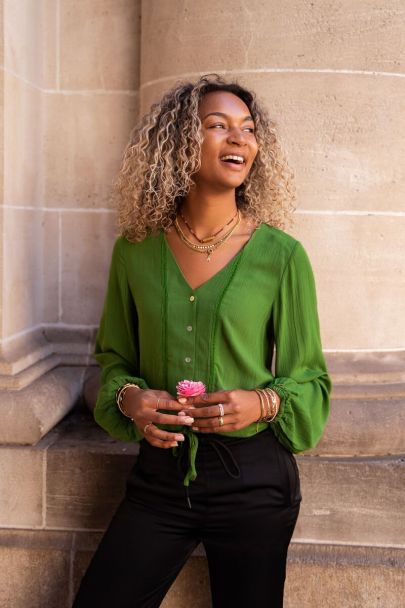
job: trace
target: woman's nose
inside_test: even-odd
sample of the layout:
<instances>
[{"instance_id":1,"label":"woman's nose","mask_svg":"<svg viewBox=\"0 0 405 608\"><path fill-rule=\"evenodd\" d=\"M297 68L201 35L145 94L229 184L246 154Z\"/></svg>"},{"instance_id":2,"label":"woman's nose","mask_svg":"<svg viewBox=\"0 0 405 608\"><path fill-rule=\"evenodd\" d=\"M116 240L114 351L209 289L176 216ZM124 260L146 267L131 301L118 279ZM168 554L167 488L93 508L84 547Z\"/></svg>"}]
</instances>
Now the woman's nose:
<instances>
[{"instance_id":1,"label":"woman's nose","mask_svg":"<svg viewBox=\"0 0 405 608\"><path fill-rule=\"evenodd\" d=\"M244 145L245 143L245 134L241 129L237 128L234 128L229 130L228 139L230 143L235 143L239 145Z\"/></svg>"}]
</instances>

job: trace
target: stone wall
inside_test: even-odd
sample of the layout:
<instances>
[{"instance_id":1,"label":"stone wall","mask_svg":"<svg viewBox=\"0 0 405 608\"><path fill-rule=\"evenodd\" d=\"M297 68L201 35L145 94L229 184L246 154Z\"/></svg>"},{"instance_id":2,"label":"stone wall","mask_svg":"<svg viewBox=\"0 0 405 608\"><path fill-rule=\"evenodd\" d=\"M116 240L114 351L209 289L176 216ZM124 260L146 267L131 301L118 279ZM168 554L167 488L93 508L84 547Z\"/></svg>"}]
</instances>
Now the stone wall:
<instances>
[{"instance_id":1,"label":"stone wall","mask_svg":"<svg viewBox=\"0 0 405 608\"><path fill-rule=\"evenodd\" d=\"M109 194L128 135L139 113L177 80L196 79L201 73L216 72L254 88L275 119L296 175L298 198L293 232L308 250L316 275L323 342L335 385L330 422L319 447L299 457L304 499L288 565L286 607L399 608L405 584L403 575L405 535L402 512L404 458L405 338L403 255L405 249L404 166L405 104L403 3L371 0L320 2L236 0L231 5L212 0L0 0L0 15L3 20L0 83L2 95L1 171L0 342L0 563L7 574L0 582L0 607L68 607L81 576L123 492L125 477L137 448L111 441L77 406L84 394L94 399L93 341L100 315L112 245L116 232ZM167 606L209 606L208 577L201 551L191 559L165 601ZM75 413L59 423L76 406Z\"/></svg>"},{"instance_id":2,"label":"stone wall","mask_svg":"<svg viewBox=\"0 0 405 608\"><path fill-rule=\"evenodd\" d=\"M72 0L12 0L1 3L4 22L4 133L2 139L5 148L2 217L4 223L1 266L2 304L0 319L0 388L18 390L31 386L30 394L35 395L35 381L60 364L84 366L90 363L95 331L99 320L113 241L116 234L114 214L109 200L112 181L118 169L123 149L138 112L140 4L131 0L107 0L100 2ZM16 393L11 400L6 398L0 408L2 423L2 441L19 442L12 420L19 415L20 394ZM51 427L46 404L37 411L37 430L27 442L33 443L58 421L52 416ZM73 404L62 399L57 417L61 418ZM83 384L84 369L79 374Z\"/></svg>"}]
</instances>

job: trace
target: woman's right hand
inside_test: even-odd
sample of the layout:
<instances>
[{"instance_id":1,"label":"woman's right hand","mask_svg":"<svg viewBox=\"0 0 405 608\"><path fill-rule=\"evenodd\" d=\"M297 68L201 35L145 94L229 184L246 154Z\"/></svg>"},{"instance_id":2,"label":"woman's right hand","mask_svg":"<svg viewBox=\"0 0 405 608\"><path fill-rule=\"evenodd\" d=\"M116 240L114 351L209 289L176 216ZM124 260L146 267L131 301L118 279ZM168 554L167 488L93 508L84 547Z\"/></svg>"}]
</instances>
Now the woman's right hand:
<instances>
[{"instance_id":1,"label":"woman's right hand","mask_svg":"<svg viewBox=\"0 0 405 608\"><path fill-rule=\"evenodd\" d=\"M193 418L184 414L184 406L174 399L169 393L165 391L146 389L144 390L133 387L128 387L125 392L124 398L122 404L123 409L134 421L138 429L149 443L154 446L166 449L177 446L179 441L184 441L184 434L177 432L172 432L160 429L155 424L180 425L191 426L194 422ZM162 413L160 410L171 410L175 412L181 412L182 415Z\"/></svg>"}]
</instances>

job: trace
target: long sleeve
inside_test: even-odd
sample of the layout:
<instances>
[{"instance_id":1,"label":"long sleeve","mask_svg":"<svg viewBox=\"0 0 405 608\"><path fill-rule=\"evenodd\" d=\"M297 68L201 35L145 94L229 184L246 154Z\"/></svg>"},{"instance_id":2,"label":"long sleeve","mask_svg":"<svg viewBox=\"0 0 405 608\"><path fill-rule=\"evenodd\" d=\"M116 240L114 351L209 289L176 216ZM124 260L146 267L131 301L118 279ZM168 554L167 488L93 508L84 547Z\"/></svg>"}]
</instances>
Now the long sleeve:
<instances>
[{"instance_id":1,"label":"long sleeve","mask_svg":"<svg viewBox=\"0 0 405 608\"><path fill-rule=\"evenodd\" d=\"M95 421L113 437L125 441L138 441L142 437L135 425L129 419L122 415L117 406L115 397L117 389L127 383L136 383L142 388L148 388L146 383L139 375L138 328L137 314L133 298L129 290L125 266L125 261L122 254L123 237L117 239L113 250L106 296L101 320L96 339L95 357L102 369L101 376L101 385L94 412Z\"/></svg>"},{"instance_id":2,"label":"long sleeve","mask_svg":"<svg viewBox=\"0 0 405 608\"><path fill-rule=\"evenodd\" d=\"M321 345L314 278L309 260L305 251L301 244L297 241L282 277L280 288L273 312L273 327L276 350L275 379L270 385L281 397L280 412L271 426L280 442L292 452L296 453L314 447L320 439L329 414L329 398L331 390L331 381L327 371Z\"/></svg>"}]
</instances>

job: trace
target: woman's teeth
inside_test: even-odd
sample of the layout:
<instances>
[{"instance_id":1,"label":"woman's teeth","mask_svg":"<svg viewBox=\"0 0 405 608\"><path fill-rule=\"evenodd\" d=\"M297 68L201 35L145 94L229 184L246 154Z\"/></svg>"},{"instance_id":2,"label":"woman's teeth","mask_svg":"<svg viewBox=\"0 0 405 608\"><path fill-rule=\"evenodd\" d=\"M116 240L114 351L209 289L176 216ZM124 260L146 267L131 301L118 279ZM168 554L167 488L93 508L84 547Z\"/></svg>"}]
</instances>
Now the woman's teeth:
<instances>
[{"instance_id":1,"label":"woman's teeth","mask_svg":"<svg viewBox=\"0 0 405 608\"><path fill-rule=\"evenodd\" d=\"M244 158L240 156L234 155L227 155L220 158L221 161L234 162L238 163L239 164L243 164L244 162Z\"/></svg>"}]
</instances>

